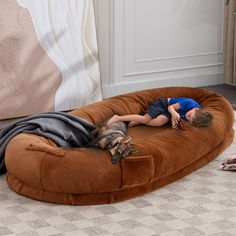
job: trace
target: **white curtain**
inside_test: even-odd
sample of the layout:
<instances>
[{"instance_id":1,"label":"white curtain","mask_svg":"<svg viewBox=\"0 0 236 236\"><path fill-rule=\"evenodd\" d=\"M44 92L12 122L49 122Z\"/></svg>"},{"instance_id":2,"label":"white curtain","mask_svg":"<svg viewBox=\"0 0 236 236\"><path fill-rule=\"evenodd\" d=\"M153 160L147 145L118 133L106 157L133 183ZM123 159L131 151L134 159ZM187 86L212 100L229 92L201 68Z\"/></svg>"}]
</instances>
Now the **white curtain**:
<instances>
[{"instance_id":1,"label":"white curtain","mask_svg":"<svg viewBox=\"0 0 236 236\"><path fill-rule=\"evenodd\" d=\"M227 4L225 7L225 17L224 21L225 25L224 30L224 44L225 42L224 49L224 77L225 83L229 84L233 84L236 85L236 17L234 14L236 11L236 0L230 0L232 1L227 1L226 0Z\"/></svg>"},{"instance_id":2,"label":"white curtain","mask_svg":"<svg viewBox=\"0 0 236 236\"><path fill-rule=\"evenodd\" d=\"M56 92L55 103L55 111L68 110L88 104L102 99L99 68L97 52L97 43L95 27L94 7L93 0L21 0L17 0L22 7L27 8L32 19L37 36L41 45L48 55L56 64L59 68L62 74L62 81Z\"/></svg>"}]
</instances>

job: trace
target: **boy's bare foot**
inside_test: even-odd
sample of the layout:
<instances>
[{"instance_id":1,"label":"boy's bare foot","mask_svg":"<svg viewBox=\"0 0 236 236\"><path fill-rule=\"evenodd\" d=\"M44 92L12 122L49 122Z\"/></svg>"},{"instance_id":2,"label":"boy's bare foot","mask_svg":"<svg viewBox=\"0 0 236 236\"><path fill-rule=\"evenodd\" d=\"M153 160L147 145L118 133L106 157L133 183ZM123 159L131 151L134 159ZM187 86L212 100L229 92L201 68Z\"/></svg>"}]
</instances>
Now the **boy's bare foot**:
<instances>
[{"instance_id":1,"label":"boy's bare foot","mask_svg":"<svg viewBox=\"0 0 236 236\"><path fill-rule=\"evenodd\" d=\"M139 124L137 123L139 122L132 121L130 123L129 121L128 127L133 127Z\"/></svg>"},{"instance_id":2,"label":"boy's bare foot","mask_svg":"<svg viewBox=\"0 0 236 236\"><path fill-rule=\"evenodd\" d=\"M115 122L119 121L119 116L118 115L114 115L108 122L108 124L111 124Z\"/></svg>"}]
</instances>

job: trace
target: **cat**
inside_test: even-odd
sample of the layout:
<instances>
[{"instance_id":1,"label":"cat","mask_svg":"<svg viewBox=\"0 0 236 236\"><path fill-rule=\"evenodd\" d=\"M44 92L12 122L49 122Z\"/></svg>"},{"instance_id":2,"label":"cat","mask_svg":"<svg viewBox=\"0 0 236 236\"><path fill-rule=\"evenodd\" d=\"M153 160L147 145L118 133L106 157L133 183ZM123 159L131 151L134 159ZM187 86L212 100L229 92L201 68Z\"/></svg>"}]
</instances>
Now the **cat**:
<instances>
[{"instance_id":1,"label":"cat","mask_svg":"<svg viewBox=\"0 0 236 236\"><path fill-rule=\"evenodd\" d=\"M107 120L96 128L92 133L92 141L89 146L94 146L104 150L108 150L110 153L112 157L111 158L112 163L115 164L119 162L122 159L134 153L134 151L132 148L130 143L132 139L132 137L126 135L127 131L127 126L124 122L120 121L112 123L113 124L107 124L108 120Z\"/></svg>"}]
</instances>

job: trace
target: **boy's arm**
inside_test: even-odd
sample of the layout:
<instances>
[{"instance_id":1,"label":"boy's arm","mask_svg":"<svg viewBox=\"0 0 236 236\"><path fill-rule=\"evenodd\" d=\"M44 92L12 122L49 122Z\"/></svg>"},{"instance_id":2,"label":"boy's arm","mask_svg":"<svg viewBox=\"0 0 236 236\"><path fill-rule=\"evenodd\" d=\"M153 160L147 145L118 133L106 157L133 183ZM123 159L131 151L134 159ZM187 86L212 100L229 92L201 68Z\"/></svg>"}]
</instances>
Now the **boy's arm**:
<instances>
[{"instance_id":1,"label":"boy's arm","mask_svg":"<svg viewBox=\"0 0 236 236\"><path fill-rule=\"evenodd\" d=\"M180 116L178 112L176 111L180 109L180 104L178 103L174 103L176 104L171 104L173 105L168 106L168 110L171 114L172 118L171 120L172 124L172 128L177 128L178 123L180 119Z\"/></svg>"}]
</instances>

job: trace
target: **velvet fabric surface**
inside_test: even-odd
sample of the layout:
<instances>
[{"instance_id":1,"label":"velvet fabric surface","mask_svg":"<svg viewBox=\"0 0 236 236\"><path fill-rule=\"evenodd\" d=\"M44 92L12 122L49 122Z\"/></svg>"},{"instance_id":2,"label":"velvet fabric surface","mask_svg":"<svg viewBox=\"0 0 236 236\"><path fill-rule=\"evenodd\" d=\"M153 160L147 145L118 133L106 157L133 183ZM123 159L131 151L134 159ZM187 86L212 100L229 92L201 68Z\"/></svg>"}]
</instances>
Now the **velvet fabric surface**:
<instances>
[{"instance_id":1,"label":"velvet fabric surface","mask_svg":"<svg viewBox=\"0 0 236 236\"><path fill-rule=\"evenodd\" d=\"M186 87L169 87L145 90L121 95L72 111L71 113L87 120L95 125L99 125L114 114L122 115L129 114L143 114L152 101L161 97L189 97L195 99L204 108L213 113L214 117L212 126L199 128L188 125L182 125L180 130L171 129L171 123L161 127L152 127L141 125L128 129L128 135L133 136L131 143L133 148L140 153L127 157L117 164L113 165L108 152L94 148L78 148L64 149L59 147L50 140L33 134L20 134L11 140L6 149L5 158L7 170L7 180L9 187L18 193L38 200L55 203L78 205L111 203L132 198L154 190L178 179L196 170L209 162L229 146L233 139L234 133L233 129L234 115L232 108L228 101L221 95L202 89Z\"/></svg>"}]
</instances>

